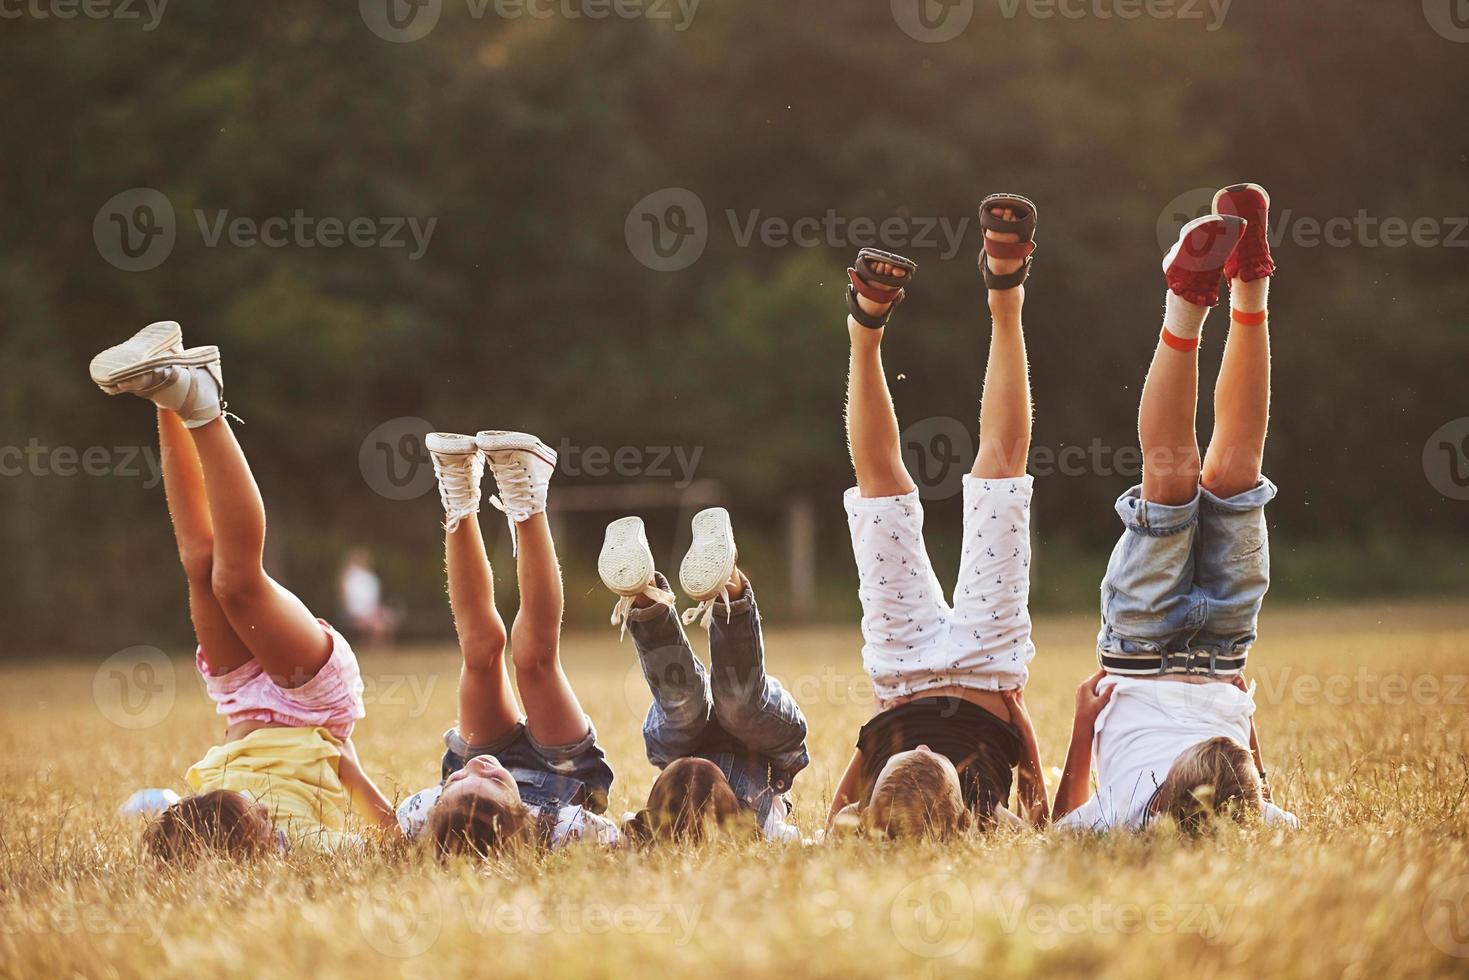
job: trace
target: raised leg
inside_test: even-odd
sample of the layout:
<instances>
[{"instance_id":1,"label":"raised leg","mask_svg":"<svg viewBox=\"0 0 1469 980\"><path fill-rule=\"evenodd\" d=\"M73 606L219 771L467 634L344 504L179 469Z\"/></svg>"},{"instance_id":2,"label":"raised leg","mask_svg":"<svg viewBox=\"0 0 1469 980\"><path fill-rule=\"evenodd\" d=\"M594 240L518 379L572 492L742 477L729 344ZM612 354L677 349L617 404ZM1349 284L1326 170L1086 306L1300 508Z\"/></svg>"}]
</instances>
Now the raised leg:
<instances>
[{"instance_id":1,"label":"raised leg","mask_svg":"<svg viewBox=\"0 0 1469 980\"><path fill-rule=\"evenodd\" d=\"M676 760L693 754L712 714L712 699L708 674L694 654L676 611L668 605L639 596L628 619L628 629L633 637L643 674L654 697L646 718L643 731L647 756L651 763L662 768ZM670 590L667 579L655 573L656 586L666 592Z\"/></svg>"},{"instance_id":2,"label":"raised leg","mask_svg":"<svg viewBox=\"0 0 1469 980\"><path fill-rule=\"evenodd\" d=\"M203 473L193 439L177 413L161 409L158 413L160 453L165 494L182 564L188 581L190 614L204 660L212 674L220 675L241 667L252 659L252 654L231 625L213 590L214 535Z\"/></svg>"},{"instance_id":3,"label":"raised leg","mask_svg":"<svg viewBox=\"0 0 1469 980\"><path fill-rule=\"evenodd\" d=\"M1192 501L1198 492L1200 459L1195 426L1198 389L1198 350L1178 350L1161 336L1142 392L1139 413L1139 436L1144 459L1142 488L1143 500L1168 505L1181 505Z\"/></svg>"},{"instance_id":4,"label":"raised leg","mask_svg":"<svg viewBox=\"0 0 1469 980\"><path fill-rule=\"evenodd\" d=\"M559 644L564 604L560 569L546 514L539 511L517 525L518 543L517 570L520 589L520 607L513 623L510 640L518 687L532 737L544 746L570 745L586 737L589 728L587 718L559 661Z\"/></svg>"},{"instance_id":5,"label":"raised leg","mask_svg":"<svg viewBox=\"0 0 1469 980\"><path fill-rule=\"evenodd\" d=\"M882 363L880 345L884 330L865 328L849 317L847 323L851 344L846 420L849 449L861 497L869 498L897 496L913 492L915 485L903 462L899 426ZM867 313L879 315L890 306L860 296L858 302ZM897 267L879 263L878 270L886 275L900 272Z\"/></svg>"},{"instance_id":6,"label":"raised leg","mask_svg":"<svg viewBox=\"0 0 1469 980\"><path fill-rule=\"evenodd\" d=\"M1263 452L1267 434L1270 400L1270 342L1267 323L1243 324L1235 322L1231 326L1215 391L1215 427L1203 465L1203 483L1216 497L1229 498L1256 487L1260 483Z\"/></svg>"},{"instance_id":7,"label":"raised leg","mask_svg":"<svg viewBox=\"0 0 1469 980\"><path fill-rule=\"evenodd\" d=\"M330 657L332 642L313 615L296 596L273 581L264 571L263 560L266 525L263 501L248 464L227 420L222 416L191 430L202 468L214 533L212 580L214 593L232 628L262 667L280 687L297 687L314 677Z\"/></svg>"},{"instance_id":8,"label":"raised leg","mask_svg":"<svg viewBox=\"0 0 1469 980\"><path fill-rule=\"evenodd\" d=\"M1027 358L1021 316L1025 293L1024 285L1010 289L989 291L989 302L992 318L991 342L986 368L980 415L979 447L972 475L978 478L1006 478L1023 476L1026 472L1031 438L1032 410ZM1023 264L1023 260L1008 260L990 257L988 261L994 273L1004 275L1017 271ZM986 236L1001 241L1019 241L1019 235L986 230ZM1010 209L994 208L991 213L1008 221L1016 217Z\"/></svg>"},{"instance_id":9,"label":"raised leg","mask_svg":"<svg viewBox=\"0 0 1469 980\"><path fill-rule=\"evenodd\" d=\"M494 604L492 573L476 516L471 515L459 521L454 530L446 533L445 544L448 591L463 660L459 684L459 734L468 745L493 744L520 721L520 712L512 691L504 657L507 640L506 627Z\"/></svg>"}]
</instances>

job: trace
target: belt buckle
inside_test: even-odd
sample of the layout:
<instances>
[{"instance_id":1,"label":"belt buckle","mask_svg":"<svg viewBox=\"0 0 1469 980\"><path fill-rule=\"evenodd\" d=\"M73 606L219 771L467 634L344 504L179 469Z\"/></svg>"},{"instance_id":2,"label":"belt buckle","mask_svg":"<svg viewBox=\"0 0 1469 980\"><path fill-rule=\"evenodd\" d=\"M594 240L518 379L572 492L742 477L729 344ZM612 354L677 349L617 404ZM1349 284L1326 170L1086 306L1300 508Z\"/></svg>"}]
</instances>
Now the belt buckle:
<instances>
[{"instance_id":1,"label":"belt buckle","mask_svg":"<svg viewBox=\"0 0 1469 980\"><path fill-rule=\"evenodd\" d=\"M1164 674L1180 674L1191 676L1196 674L1207 675L1212 673L1213 654L1208 651L1185 650L1165 652L1162 656L1163 670Z\"/></svg>"}]
</instances>

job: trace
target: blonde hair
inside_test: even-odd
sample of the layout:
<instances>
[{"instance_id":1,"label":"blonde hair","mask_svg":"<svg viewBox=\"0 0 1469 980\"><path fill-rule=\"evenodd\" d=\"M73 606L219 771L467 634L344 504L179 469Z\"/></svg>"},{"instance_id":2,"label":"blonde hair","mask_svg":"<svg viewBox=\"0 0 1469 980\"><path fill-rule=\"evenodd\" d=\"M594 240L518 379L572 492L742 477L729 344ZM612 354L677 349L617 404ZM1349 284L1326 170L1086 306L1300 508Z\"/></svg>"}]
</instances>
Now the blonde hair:
<instances>
[{"instance_id":1,"label":"blonde hair","mask_svg":"<svg viewBox=\"0 0 1469 980\"><path fill-rule=\"evenodd\" d=\"M973 825L973 816L964 801L960 790L939 758L925 753L911 753L894 763L872 795L870 802L863 812L863 824L869 832L890 838L930 837L946 840L965 832Z\"/></svg>"},{"instance_id":2,"label":"blonde hair","mask_svg":"<svg viewBox=\"0 0 1469 980\"><path fill-rule=\"evenodd\" d=\"M536 842L536 820L531 810L521 802L509 806L469 793L457 795L447 803L441 802L432 807L427 822L428 838L432 841L435 853L441 859L453 855L468 855L487 857L515 847L529 847Z\"/></svg>"},{"instance_id":3,"label":"blonde hair","mask_svg":"<svg viewBox=\"0 0 1469 980\"><path fill-rule=\"evenodd\" d=\"M240 793L227 790L215 790L183 799L164 810L144 831L142 841L144 853L160 861L187 864L210 852L238 860L248 860L267 853L277 845L274 826Z\"/></svg>"},{"instance_id":4,"label":"blonde hair","mask_svg":"<svg viewBox=\"0 0 1469 980\"><path fill-rule=\"evenodd\" d=\"M1157 792L1154 813L1169 817L1184 831L1194 833L1204 829L1216 815L1223 815L1239 822L1259 814L1263 806L1263 788L1251 751L1239 742L1226 736L1218 736L1191 746L1174 763Z\"/></svg>"},{"instance_id":5,"label":"blonde hair","mask_svg":"<svg viewBox=\"0 0 1469 980\"><path fill-rule=\"evenodd\" d=\"M649 841L700 843L722 834L749 836L759 832L754 820L741 804L721 769L711 761L700 758L683 758L672 763L660 774L650 792L647 809L638 814L626 827L633 836Z\"/></svg>"}]
</instances>

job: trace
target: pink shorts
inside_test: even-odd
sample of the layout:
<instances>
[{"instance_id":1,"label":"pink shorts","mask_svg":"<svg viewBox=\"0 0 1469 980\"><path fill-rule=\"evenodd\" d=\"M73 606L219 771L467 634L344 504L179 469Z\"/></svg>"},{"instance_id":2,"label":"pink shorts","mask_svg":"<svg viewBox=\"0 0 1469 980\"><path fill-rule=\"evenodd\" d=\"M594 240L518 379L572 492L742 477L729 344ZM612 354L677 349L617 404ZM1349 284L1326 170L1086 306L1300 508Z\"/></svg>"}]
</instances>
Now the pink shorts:
<instances>
[{"instance_id":1,"label":"pink shorts","mask_svg":"<svg viewBox=\"0 0 1469 980\"><path fill-rule=\"evenodd\" d=\"M355 721L365 716L363 697L364 688L355 654L347 640L325 621L317 620L332 642L331 656L316 675L300 686L288 689L277 686L254 659L223 675L211 676L201 647L196 654L196 665L210 697L231 725L247 720L262 721L289 727L322 727L341 740L350 737Z\"/></svg>"}]
</instances>

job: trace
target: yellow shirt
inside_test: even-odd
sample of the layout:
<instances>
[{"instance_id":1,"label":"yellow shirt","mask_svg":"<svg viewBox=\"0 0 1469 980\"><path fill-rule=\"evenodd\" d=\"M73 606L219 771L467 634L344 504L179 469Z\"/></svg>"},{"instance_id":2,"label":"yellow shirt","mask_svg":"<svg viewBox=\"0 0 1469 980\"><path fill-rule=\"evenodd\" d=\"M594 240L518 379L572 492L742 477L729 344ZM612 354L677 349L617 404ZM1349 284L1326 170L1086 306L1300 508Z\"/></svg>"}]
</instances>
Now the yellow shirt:
<instances>
[{"instance_id":1,"label":"yellow shirt","mask_svg":"<svg viewBox=\"0 0 1469 980\"><path fill-rule=\"evenodd\" d=\"M267 808L277 829L284 831L291 841L313 841L329 847L341 842L350 801L338 775L342 744L324 728L260 728L235 741L214 746L185 773L186 782L198 793L220 790L237 791Z\"/></svg>"}]
</instances>

